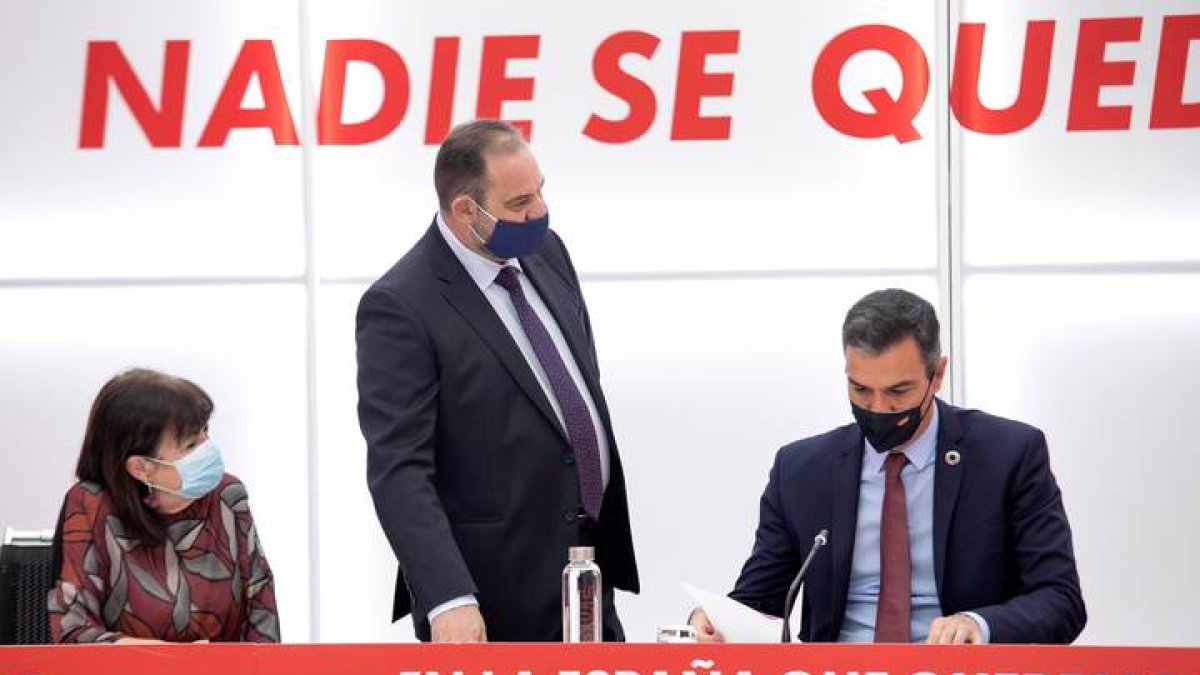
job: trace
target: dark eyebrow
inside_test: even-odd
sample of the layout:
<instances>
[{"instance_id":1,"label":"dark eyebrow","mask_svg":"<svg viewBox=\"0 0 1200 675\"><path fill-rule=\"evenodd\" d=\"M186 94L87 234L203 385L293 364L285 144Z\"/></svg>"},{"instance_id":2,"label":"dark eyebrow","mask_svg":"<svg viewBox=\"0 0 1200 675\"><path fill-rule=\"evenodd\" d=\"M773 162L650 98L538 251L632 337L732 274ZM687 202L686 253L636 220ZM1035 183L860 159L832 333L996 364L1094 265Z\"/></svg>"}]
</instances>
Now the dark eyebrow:
<instances>
[{"instance_id":1,"label":"dark eyebrow","mask_svg":"<svg viewBox=\"0 0 1200 675\"><path fill-rule=\"evenodd\" d=\"M885 387L889 391L894 391L901 388L914 386L916 382L912 380L905 380ZM855 387L870 388L862 384L847 376L848 381Z\"/></svg>"},{"instance_id":2,"label":"dark eyebrow","mask_svg":"<svg viewBox=\"0 0 1200 675\"><path fill-rule=\"evenodd\" d=\"M518 201L531 198L535 194L531 193L522 193L510 198L504 202L506 206L510 206ZM543 175L539 184L538 188L539 192L545 186L546 180Z\"/></svg>"}]
</instances>

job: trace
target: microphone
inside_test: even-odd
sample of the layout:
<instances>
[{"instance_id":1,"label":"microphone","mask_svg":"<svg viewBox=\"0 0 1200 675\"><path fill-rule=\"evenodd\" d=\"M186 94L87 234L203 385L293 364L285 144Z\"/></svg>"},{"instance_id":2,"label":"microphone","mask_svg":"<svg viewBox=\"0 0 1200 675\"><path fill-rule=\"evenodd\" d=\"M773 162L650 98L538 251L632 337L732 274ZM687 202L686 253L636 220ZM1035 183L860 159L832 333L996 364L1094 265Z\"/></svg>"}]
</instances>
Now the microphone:
<instances>
[{"instance_id":1,"label":"microphone","mask_svg":"<svg viewBox=\"0 0 1200 675\"><path fill-rule=\"evenodd\" d=\"M828 543L828 529L822 529L814 538L812 546L803 562L799 571L790 586L785 599L782 630L782 643L790 643L792 639L789 621L800 588L806 576L811 563L819 550Z\"/></svg>"}]
</instances>

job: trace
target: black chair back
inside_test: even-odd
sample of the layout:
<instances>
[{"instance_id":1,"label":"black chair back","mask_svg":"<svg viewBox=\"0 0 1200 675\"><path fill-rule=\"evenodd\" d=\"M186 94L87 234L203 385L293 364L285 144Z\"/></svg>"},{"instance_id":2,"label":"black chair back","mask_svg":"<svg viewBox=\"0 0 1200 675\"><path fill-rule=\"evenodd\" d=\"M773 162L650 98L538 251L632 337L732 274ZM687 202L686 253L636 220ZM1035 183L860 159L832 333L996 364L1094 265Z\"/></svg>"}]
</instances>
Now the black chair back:
<instances>
[{"instance_id":1,"label":"black chair back","mask_svg":"<svg viewBox=\"0 0 1200 675\"><path fill-rule=\"evenodd\" d=\"M47 611L48 595L55 582L56 575L52 538L43 536L15 536L10 530L5 537L5 543L0 548L0 644L14 645L47 644L51 641Z\"/></svg>"}]
</instances>

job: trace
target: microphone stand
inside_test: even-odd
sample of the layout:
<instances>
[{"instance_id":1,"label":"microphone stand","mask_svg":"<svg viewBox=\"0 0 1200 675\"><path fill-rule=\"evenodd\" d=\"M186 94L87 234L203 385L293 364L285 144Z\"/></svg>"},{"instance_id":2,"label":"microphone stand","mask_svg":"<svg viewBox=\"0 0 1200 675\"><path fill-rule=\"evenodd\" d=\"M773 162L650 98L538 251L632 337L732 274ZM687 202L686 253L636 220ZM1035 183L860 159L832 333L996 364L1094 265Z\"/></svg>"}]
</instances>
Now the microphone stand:
<instances>
[{"instance_id":1,"label":"microphone stand","mask_svg":"<svg viewBox=\"0 0 1200 675\"><path fill-rule=\"evenodd\" d=\"M790 616L797 598L798 592L807 574L809 568L816 554L828 542L828 529L822 529L814 538L812 546L809 551L791 585L785 598L781 641L789 644L792 640L790 625Z\"/></svg>"}]
</instances>

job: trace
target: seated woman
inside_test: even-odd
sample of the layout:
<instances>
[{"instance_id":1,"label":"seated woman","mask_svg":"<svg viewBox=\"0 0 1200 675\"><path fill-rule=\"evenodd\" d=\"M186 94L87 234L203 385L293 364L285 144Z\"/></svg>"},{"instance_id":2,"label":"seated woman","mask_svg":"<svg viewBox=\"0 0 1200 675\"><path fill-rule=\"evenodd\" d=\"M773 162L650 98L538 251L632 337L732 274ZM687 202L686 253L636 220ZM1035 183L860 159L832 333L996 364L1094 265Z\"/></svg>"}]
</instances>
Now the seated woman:
<instances>
[{"instance_id":1,"label":"seated woman","mask_svg":"<svg viewBox=\"0 0 1200 675\"><path fill-rule=\"evenodd\" d=\"M79 481L66 494L60 526L61 564L56 585L48 597L51 628L55 642L152 642L236 641L279 642L280 636L272 573L260 546L243 483L225 471L220 453L207 434L213 403L207 394L192 382L141 368L116 376L101 389L91 410L76 471Z\"/></svg>"}]
</instances>

